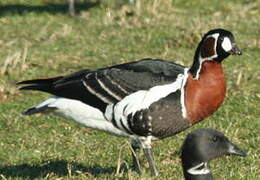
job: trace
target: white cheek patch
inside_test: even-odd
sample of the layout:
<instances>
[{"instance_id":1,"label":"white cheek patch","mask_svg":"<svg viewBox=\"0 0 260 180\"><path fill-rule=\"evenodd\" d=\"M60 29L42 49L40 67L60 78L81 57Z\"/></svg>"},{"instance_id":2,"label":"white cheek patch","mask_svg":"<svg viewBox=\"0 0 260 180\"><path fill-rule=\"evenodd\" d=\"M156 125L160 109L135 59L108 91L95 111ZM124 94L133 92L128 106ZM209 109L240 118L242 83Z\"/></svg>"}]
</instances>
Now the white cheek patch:
<instances>
[{"instance_id":1,"label":"white cheek patch","mask_svg":"<svg viewBox=\"0 0 260 180\"><path fill-rule=\"evenodd\" d=\"M227 52L231 50L232 48L232 44L229 38L225 37L222 43L222 48Z\"/></svg>"}]
</instances>

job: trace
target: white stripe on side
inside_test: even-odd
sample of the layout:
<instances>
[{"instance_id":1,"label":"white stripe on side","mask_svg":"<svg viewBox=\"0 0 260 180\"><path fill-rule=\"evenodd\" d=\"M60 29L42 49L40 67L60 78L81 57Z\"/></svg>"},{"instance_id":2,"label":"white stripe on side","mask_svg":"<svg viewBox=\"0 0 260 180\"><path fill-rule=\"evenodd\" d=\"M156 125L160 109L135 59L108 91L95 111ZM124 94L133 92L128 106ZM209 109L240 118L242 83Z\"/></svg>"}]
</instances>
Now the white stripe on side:
<instances>
[{"instance_id":1,"label":"white stripe on side","mask_svg":"<svg viewBox=\"0 0 260 180\"><path fill-rule=\"evenodd\" d=\"M105 91L110 95L119 101L119 100L123 99L114 93L107 87L105 85L100 79L99 80L96 73L96 77L95 77L99 84L103 89Z\"/></svg>"},{"instance_id":2,"label":"white stripe on side","mask_svg":"<svg viewBox=\"0 0 260 180\"><path fill-rule=\"evenodd\" d=\"M184 71L184 75L181 87L181 97L180 102L181 100L180 104L181 103L182 114L183 118L186 118L187 117L187 113L185 101L185 87L188 77L188 72L189 68L185 68Z\"/></svg>"},{"instance_id":3,"label":"white stripe on side","mask_svg":"<svg viewBox=\"0 0 260 180\"><path fill-rule=\"evenodd\" d=\"M149 108L150 105L155 102L165 97L171 93L175 92L179 89L181 89L183 85L183 81L185 76L183 74L179 74L175 82L169 84L158 86L153 87L148 90L141 90L127 96L119 102L117 104L111 105L113 104L109 105L108 106L105 114L106 118L111 119L113 116L115 120L120 129L123 129L122 124L121 126L120 120L121 120L125 127L129 129L128 125L127 118L129 115L133 115L138 111ZM112 107L110 106L114 106L113 109L114 109L112 113L111 111ZM109 114L113 113L113 115Z\"/></svg>"},{"instance_id":4,"label":"white stripe on side","mask_svg":"<svg viewBox=\"0 0 260 180\"><path fill-rule=\"evenodd\" d=\"M111 78L110 76L106 75L108 73L105 72L106 77L110 82L112 84L116 86L114 87L116 87L126 94L128 94L130 93L126 90L112 79Z\"/></svg>"},{"instance_id":5,"label":"white stripe on side","mask_svg":"<svg viewBox=\"0 0 260 180\"><path fill-rule=\"evenodd\" d=\"M89 86L87 84L83 79L82 81L87 90L92 94L96 96L104 102L107 103L111 103L113 102L104 96L100 94L93 89Z\"/></svg>"}]
</instances>

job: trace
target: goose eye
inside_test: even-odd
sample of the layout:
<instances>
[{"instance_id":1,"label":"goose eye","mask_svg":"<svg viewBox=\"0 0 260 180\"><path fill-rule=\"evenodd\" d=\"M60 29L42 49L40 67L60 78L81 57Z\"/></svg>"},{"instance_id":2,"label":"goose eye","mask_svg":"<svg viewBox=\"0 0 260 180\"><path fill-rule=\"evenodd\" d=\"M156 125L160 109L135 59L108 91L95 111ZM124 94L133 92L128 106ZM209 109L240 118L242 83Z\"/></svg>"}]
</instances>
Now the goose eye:
<instances>
[{"instance_id":1,"label":"goose eye","mask_svg":"<svg viewBox=\"0 0 260 180\"><path fill-rule=\"evenodd\" d=\"M218 137L217 136L213 136L211 140L213 141L211 142L217 142L218 141Z\"/></svg>"},{"instance_id":2,"label":"goose eye","mask_svg":"<svg viewBox=\"0 0 260 180\"><path fill-rule=\"evenodd\" d=\"M222 36L218 38L221 40L222 43L224 39L224 37Z\"/></svg>"}]
</instances>

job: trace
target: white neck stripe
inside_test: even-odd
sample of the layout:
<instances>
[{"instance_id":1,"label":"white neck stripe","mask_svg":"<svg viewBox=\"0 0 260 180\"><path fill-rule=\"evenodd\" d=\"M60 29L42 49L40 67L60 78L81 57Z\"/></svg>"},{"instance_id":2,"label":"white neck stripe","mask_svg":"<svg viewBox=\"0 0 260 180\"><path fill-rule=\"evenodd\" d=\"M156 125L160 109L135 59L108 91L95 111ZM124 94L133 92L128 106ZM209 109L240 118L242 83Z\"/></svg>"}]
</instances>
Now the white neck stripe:
<instances>
[{"instance_id":1,"label":"white neck stripe","mask_svg":"<svg viewBox=\"0 0 260 180\"><path fill-rule=\"evenodd\" d=\"M209 174L210 172L210 171L207 166L207 162L203 162L187 170L188 173L194 175L202 175ZM202 169L200 168L203 167Z\"/></svg>"},{"instance_id":2,"label":"white neck stripe","mask_svg":"<svg viewBox=\"0 0 260 180\"><path fill-rule=\"evenodd\" d=\"M215 33L215 34L207 36L207 38L209 37L213 37L215 39L214 50L214 55L210 56L211 57L202 58L200 54L199 57L199 68L196 73L195 79L199 79L199 75L201 70L202 64L204 61L208 60L210 61L218 56L216 50L217 44L217 40L219 36L219 33Z\"/></svg>"}]
</instances>

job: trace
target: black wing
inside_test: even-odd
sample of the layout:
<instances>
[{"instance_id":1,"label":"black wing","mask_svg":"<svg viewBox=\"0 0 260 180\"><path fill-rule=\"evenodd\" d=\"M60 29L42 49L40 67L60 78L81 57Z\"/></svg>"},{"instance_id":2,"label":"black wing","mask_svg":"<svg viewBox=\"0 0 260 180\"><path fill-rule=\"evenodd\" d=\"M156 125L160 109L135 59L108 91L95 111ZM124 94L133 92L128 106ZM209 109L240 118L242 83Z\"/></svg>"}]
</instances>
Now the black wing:
<instances>
[{"instance_id":1,"label":"black wing","mask_svg":"<svg viewBox=\"0 0 260 180\"><path fill-rule=\"evenodd\" d=\"M185 67L174 63L158 59L144 59L137 61L113 66L106 68L95 70L83 70L64 77L63 76L47 79L39 79L20 82L19 84L31 84L20 88L22 90L37 90L47 92L59 96L67 98L76 99L104 111L107 105L111 103L116 103L126 96L139 90L146 90L154 86L166 84L172 82L177 78L178 74L183 73Z\"/></svg>"}]
</instances>

